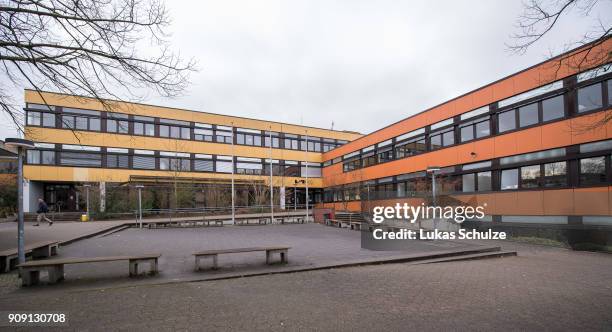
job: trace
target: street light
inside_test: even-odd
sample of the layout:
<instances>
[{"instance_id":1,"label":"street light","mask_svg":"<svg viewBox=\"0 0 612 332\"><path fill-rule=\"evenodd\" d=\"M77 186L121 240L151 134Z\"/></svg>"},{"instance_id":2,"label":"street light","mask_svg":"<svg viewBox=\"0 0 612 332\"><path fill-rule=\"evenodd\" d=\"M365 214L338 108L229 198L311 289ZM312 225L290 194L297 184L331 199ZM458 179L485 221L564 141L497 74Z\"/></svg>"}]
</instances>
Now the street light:
<instances>
[{"instance_id":1,"label":"street light","mask_svg":"<svg viewBox=\"0 0 612 332\"><path fill-rule=\"evenodd\" d=\"M89 196L89 190L91 186L92 185L88 183L83 185L86 189L86 211L87 219L89 222L90 218L90 213Z\"/></svg>"},{"instance_id":2,"label":"street light","mask_svg":"<svg viewBox=\"0 0 612 332\"><path fill-rule=\"evenodd\" d=\"M138 189L138 202L139 220L139 228L143 229L142 228L142 209L141 202L142 204L141 194L141 190L145 187L142 185L137 185L134 187Z\"/></svg>"},{"instance_id":3,"label":"street light","mask_svg":"<svg viewBox=\"0 0 612 332\"><path fill-rule=\"evenodd\" d=\"M17 138L7 138L5 141L5 146L9 148L16 148L18 156L18 174L17 178L18 196L18 256L19 265L25 263L25 257L24 244L25 240L24 233L24 223L23 200L23 154L27 149L31 149L35 147L33 141Z\"/></svg>"},{"instance_id":4,"label":"street light","mask_svg":"<svg viewBox=\"0 0 612 332\"><path fill-rule=\"evenodd\" d=\"M437 205L436 198L436 187L435 176L436 172L440 171L440 167L438 166L429 166L427 169L427 173L431 173L432 175L432 202L434 207L438 206ZM433 218L434 224L434 229L437 229L437 222L436 218Z\"/></svg>"}]
</instances>

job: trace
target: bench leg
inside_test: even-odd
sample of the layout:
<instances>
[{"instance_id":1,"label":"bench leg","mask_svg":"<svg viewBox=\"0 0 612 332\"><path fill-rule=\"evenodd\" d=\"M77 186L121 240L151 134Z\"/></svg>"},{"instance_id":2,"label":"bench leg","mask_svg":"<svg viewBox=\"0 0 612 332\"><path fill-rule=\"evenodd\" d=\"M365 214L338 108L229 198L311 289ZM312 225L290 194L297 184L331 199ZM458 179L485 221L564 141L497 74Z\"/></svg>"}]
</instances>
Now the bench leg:
<instances>
[{"instance_id":1,"label":"bench leg","mask_svg":"<svg viewBox=\"0 0 612 332\"><path fill-rule=\"evenodd\" d=\"M158 258L154 258L150 263L150 270L149 274L152 275L156 275L158 272Z\"/></svg>"},{"instance_id":2,"label":"bench leg","mask_svg":"<svg viewBox=\"0 0 612 332\"><path fill-rule=\"evenodd\" d=\"M20 272L21 277L22 281L22 286L25 287L39 284L40 278L40 271L36 270L30 270L22 269Z\"/></svg>"},{"instance_id":3,"label":"bench leg","mask_svg":"<svg viewBox=\"0 0 612 332\"><path fill-rule=\"evenodd\" d=\"M132 277L138 276L138 262L136 261L130 261L129 264L129 276Z\"/></svg>"},{"instance_id":4,"label":"bench leg","mask_svg":"<svg viewBox=\"0 0 612 332\"><path fill-rule=\"evenodd\" d=\"M56 265L58 266L53 266L48 268L49 283L51 284L56 283L64 279L64 266L62 265Z\"/></svg>"},{"instance_id":5,"label":"bench leg","mask_svg":"<svg viewBox=\"0 0 612 332\"><path fill-rule=\"evenodd\" d=\"M288 252L286 251L281 251L280 253L281 259L281 263L285 264L288 263Z\"/></svg>"}]
</instances>

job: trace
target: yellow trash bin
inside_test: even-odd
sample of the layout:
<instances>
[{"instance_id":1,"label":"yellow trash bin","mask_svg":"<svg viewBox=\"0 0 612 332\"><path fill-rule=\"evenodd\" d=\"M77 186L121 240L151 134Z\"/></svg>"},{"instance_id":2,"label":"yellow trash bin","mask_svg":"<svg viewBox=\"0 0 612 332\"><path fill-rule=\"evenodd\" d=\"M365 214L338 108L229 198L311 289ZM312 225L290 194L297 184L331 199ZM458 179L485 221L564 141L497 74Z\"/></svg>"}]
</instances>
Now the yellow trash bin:
<instances>
[{"instance_id":1,"label":"yellow trash bin","mask_svg":"<svg viewBox=\"0 0 612 332\"><path fill-rule=\"evenodd\" d=\"M81 222L85 222L89 221L89 218L87 214L82 214L81 217Z\"/></svg>"}]
</instances>

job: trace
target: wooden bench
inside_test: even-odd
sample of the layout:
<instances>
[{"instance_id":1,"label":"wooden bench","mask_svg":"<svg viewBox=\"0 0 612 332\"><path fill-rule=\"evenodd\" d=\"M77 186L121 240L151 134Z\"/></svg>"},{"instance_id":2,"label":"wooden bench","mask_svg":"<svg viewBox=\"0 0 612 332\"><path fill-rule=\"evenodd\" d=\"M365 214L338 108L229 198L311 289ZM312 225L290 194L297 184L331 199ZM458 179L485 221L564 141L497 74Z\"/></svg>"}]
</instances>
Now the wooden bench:
<instances>
[{"instance_id":1,"label":"wooden bench","mask_svg":"<svg viewBox=\"0 0 612 332\"><path fill-rule=\"evenodd\" d=\"M266 217L265 218L251 219L253 218L236 219L236 225L266 225L270 219L271 218Z\"/></svg>"},{"instance_id":2,"label":"wooden bench","mask_svg":"<svg viewBox=\"0 0 612 332\"><path fill-rule=\"evenodd\" d=\"M361 230L362 223L357 221L353 221L351 222L350 223L350 228L353 230Z\"/></svg>"},{"instance_id":3,"label":"wooden bench","mask_svg":"<svg viewBox=\"0 0 612 332\"><path fill-rule=\"evenodd\" d=\"M261 251L266 251L266 264L272 264L272 255L278 253L280 256L281 263L288 263L288 250L291 248L287 246L271 246L269 247L262 247L240 248L229 249L215 250L208 250L192 253L195 257L195 270L198 271L201 269L200 262L202 258L212 258L213 265L212 269L218 269L218 255L223 254L241 253Z\"/></svg>"},{"instance_id":4,"label":"wooden bench","mask_svg":"<svg viewBox=\"0 0 612 332\"><path fill-rule=\"evenodd\" d=\"M26 255L30 255L33 259L40 258L46 258L57 254L59 246L59 242L55 241L41 241L24 246L24 250ZM0 272L8 272L17 265L18 257L18 251L16 247L11 249L5 250L0 252Z\"/></svg>"},{"instance_id":5,"label":"wooden bench","mask_svg":"<svg viewBox=\"0 0 612 332\"><path fill-rule=\"evenodd\" d=\"M148 263L150 268L149 274L153 275L158 273L158 259L162 254L145 254L147 255L124 256L97 257L83 258L66 258L26 262L17 266L21 269L22 286L27 286L39 284L41 271L47 271L50 284L56 283L64 279L64 265L71 264L94 263L99 262L122 261L128 260L129 264L129 273L130 277L139 276L138 267L140 263Z\"/></svg>"}]
</instances>

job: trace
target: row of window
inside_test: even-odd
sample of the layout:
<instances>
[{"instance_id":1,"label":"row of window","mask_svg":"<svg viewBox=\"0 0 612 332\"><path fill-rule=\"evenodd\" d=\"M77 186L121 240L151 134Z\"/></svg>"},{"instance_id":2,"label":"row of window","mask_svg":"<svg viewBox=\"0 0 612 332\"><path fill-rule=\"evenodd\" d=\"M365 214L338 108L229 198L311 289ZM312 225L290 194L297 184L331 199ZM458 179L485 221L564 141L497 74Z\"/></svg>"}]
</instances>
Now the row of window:
<instances>
[{"instance_id":1,"label":"row of window","mask_svg":"<svg viewBox=\"0 0 612 332\"><path fill-rule=\"evenodd\" d=\"M274 132L264 132L257 130L227 127L225 126L195 123L192 127L190 122L160 118L156 124L156 118L141 116L132 116L132 118L125 114L107 112L105 120L101 117L103 112L69 108L63 108L61 113L55 113L56 108L37 104L28 104L26 125L31 126L37 126L78 130L138 135L231 144L235 135L234 143L240 145L259 146L297 150L319 152L326 152L348 142L329 138L309 137L307 142L305 136Z\"/></svg>"},{"instance_id":2,"label":"row of window","mask_svg":"<svg viewBox=\"0 0 612 332\"><path fill-rule=\"evenodd\" d=\"M32 165L58 165L80 167L97 167L146 170L188 171L205 172L232 173L232 157L168 152L158 152L146 150L135 150L130 154L128 149L118 148L108 148L104 151L97 147L88 147L64 145L61 150L56 151L53 144L37 144L38 148L27 151L26 163ZM284 160L273 160L272 165L272 172L274 176L321 177L321 167L319 163L312 163ZM234 162L236 174L259 175L270 175L270 161L254 158L236 157Z\"/></svg>"},{"instance_id":3,"label":"row of window","mask_svg":"<svg viewBox=\"0 0 612 332\"><path fill-rule=\"evenodd\" d=\"M454 167L443 168L436 173L437 193L442 194L517 190L527 190L537 188L564 188L568 187L609 185L612 181L612 170L610 157L612 149L612 139L578 145L574 147L554 149L501 158L495 161L496 168L493 161L485 161ZM430 194L432 181L425 171L407 174L354 184L349 184L341 188L331 188L326 196L328 201L349 200L358 200L366 191L371 199L421 196ZM568 155L568 151L577 151L574 156Z\"/></svg>"},{"instance_id":4,"label":"row of window","mask_svg":"<svg viewBox=\"0 0 612 332\"><path fill-rule=\"evenodd\" d=\"M569 117L567 103L575 98L569 96L576 94L572 114L578 114L603 110L612 106L612 80L606 80L594 83L587 81L580 82L577 89L564 94L563 81L558 81L497 103L490 106L486 106L405 134L332 160L326 161L324 167L342 161L343 171L347 172L381 163L414 155L490 136L494 134L501 134L520 129ZM598 74L599 79L604 79L611 75L606 72Z\"/></svg>"}]
</instances>

